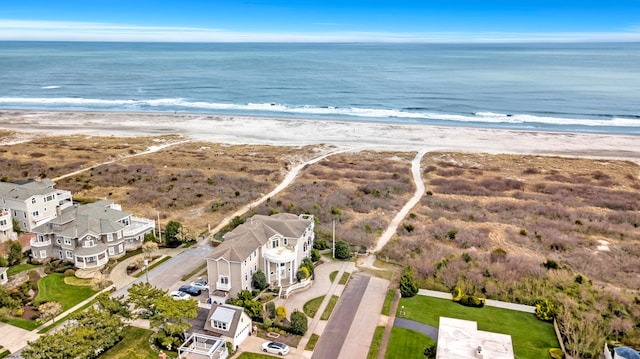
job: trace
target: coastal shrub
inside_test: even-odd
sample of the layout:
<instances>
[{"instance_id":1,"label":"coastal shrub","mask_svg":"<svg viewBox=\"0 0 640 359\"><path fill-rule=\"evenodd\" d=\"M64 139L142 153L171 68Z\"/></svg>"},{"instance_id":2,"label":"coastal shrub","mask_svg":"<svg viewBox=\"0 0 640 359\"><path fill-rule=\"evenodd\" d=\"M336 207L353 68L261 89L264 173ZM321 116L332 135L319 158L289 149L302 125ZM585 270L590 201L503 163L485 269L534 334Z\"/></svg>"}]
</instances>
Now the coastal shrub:
<instances>
[{"instance_id":1,"label":"coastal shrub","mask_svg":"<svg viewBox=\"0 0 640 359\"><path fill-rule=\"evenodd\" d=\"M535 310L535 314L538 319L548 322L552 322L555 317L557 313L556 307L549 299L545 299L545 300L535 305L536 309Z\"/></svg>"},{"instance_id":2,"label":"coastal shrub","mask_svg":"<svg viewBox=\"0 0 640 359\"><path fill-rule=\"evenodd\" d=\"M484 306L486 300L470 295L464 294L460 287L456 287L452 294L452 300L457 303L466 306L472 307L476 307L480 308Z\"/></svg>"},{"instance_id":3,"label":"coastal shrub","mask_svg":"<svg viewBox=\"0 0 640 359\"><path fill-rule=\"evenodd\" d=\"M267 302L265 305L265 313L269 319L275 319L277 316L276 308L275 303L271 301L272 302Z\"/></svg>"},{"instance_id":4,"label":"coastal shrub","mask_svg":"<svg viewBox=\"0 0 640 359\"><path fill-rule=\"evenodd\" d=\"M314 247L311 251L311 261L316 262L318 262L321 258L319 250L315 248Z\"/></svg>"},{"instance_id":5,"label":"coastal shrub","mask_svg":"<svg viewBox=\"0 0 640 359\"><path fill-rule=\"evenodd\" d=\"M549 354L552 359L564 359L565 357L564 352L559 348L550 348L549 350Z\"/></svg>"},{"instance_id":6,"label":"coastal shrub","mask_svg":"<svg viewBox=\"0 0 640 359\"><path fill-rule=\"evenodd\" d=\"M316 239L314 242L313 247L314 249L319 250L323 250L329 248L329 246L327 240L323 239Z\"/></svg>"},{"instance_id":7,"label":"coastal shrub","mask_svg":"<svg viewBox=\"0 0 640 359\"><path fill-rule=\"evenodd\" d=\"M434 343L425 348L424 353L425 358L430 359L436 359L437 349L437 343Z\"/></svg>"},{"instance_id":8,"label":"coastal shrub","mask_svg":"<svg viewBox=\"0 0 640 359\"><path fill-rule=\"evenodd\" d=\"M296 273L296 279L299 281L303 280L309 277L310 275L310 274L307 268L303 266L301 266Z\"/></svg>"},{"instance_id":9,"label":"coastal shrub","mask_svg":"<svg viewBox=\"0 0 640 359\"><path fill-rule=\"evenodd\" d=\"M352 256L351 255L350 247L348 243L344 241L338 241L336 244L335 253L335 257L338 259L348 259Z\"/></svg>"}]
</instances>

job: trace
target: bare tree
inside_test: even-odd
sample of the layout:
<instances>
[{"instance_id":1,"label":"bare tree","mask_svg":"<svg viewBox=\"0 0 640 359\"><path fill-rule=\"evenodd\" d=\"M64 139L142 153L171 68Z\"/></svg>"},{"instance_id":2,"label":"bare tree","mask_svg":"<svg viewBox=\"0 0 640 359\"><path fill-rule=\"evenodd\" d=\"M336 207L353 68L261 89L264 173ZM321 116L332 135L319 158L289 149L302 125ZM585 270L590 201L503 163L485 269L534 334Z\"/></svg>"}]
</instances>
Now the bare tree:
<instances>
[{"instance_id":1,"label":"bare tree","mask_svg":"<svg viewBox=\"0 0 640 359\"><path fill-rule=\"evenodd\" d=\"M158 245L156 242L148 241L150 242L145 242L142 246L142 250L146 255L146 257L150 259L153 253L156 253L154 252L158 251Z\"/></svg>"}]
</instances>

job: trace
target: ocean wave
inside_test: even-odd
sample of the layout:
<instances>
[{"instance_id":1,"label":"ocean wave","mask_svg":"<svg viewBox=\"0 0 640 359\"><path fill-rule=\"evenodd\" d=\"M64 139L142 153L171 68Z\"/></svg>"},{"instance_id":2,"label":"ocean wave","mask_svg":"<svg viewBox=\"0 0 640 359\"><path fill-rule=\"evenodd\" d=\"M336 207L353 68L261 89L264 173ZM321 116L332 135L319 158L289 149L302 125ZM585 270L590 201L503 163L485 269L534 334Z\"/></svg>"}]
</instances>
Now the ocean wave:
<instances>
[{"instance_id":1,"label":"ocean wave","mask_svg":"<svg viewBox=\"0 0 640 359\"><path fill-rule=\"evenodd\" d=\"M61 88L61 86L51 85L49 86L45 86L39 87L42 89L56 89Z\"/></svg>"},{"instance_id":2,"label":"ocean wave","mask_svg":"<svg viewBox=\"0 0 640 359\"><path fill-rule=\"evenodd\" d=\"M262 113L282 113L298 115L348 117L403 120L415 122L420 121L443 121L476 123L521 125L526 124L539 124L563 126L616 127L640 127L640 119L633 116L626 117L614 116L598 119L559 117L524 114L507 114L491 112L477 112L470 114L456 114L436 113L423 109L400 110L396 109L381 109L358 107L312 106L292 106L275 103L249 103L245 104L219 103L199 101L190 101L180 98L168 98L144 100L102 99L72 98L6 98L0 98L0 104L11 105L51 106L52 108L69 106L74 108L81 107L88 109L97 108L139 110L159 109L169 111L178 110L217 110Z\"/></svg>"}]
</instances>

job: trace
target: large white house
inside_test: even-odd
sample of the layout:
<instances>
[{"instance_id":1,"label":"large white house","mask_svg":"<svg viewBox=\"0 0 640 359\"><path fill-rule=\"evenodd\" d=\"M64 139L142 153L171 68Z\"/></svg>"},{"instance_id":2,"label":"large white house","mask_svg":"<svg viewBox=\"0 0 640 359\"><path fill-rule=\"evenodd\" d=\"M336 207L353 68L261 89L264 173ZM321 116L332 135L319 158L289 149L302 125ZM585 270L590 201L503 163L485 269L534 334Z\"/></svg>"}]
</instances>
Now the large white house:
<instances>
[{"instance_id":1,"label":"large white house","mask_svg":"<svg viewBox=\"0 0 640 359\"><path fill-rule=\"evenodd\" d=\"M0 182L0 197L2 202L0 208L5 208L10 210L11 218L17 220L22 230L26 232L31 232L36 227L56 217L64 209L73 205L71 191L55 189L55 182L49 179L37 180L19 183L12 183Z\"/></svg>"},{"instance_id":2,"label":"large white house","mask_svg":"<svg viewBox=\"0 0 640 359\"><path fill-rule=\"evenodd\" d=\"M153 231L155 224L154 220L134 217L129 213L121 210L120 206L111 202L103 200L94 203L81 205L74 205L61 211L57 217L32 229L36 236L31 242L32 256L38 259L55 258L73 262L77 268L95 268L103 266L112 257L118 257L124 255L126 250L137 248L142 245L145 235Z\"/></svg>"},{"instance_id":3,"label":"large white house","mask_svg":"<svg viewBox=\"0 0 640 359\"><path fill-rule=\"evenodd\" d=\"M0 243L10 240L16 240L17 236L13 229L13 223L10 210L0 207Z\"/></svg>"},{"instance_id":4,"label":"large white house","mask_svg":"<svg viewBox=\"0 0 640 359\"><path fill-rule=\"evenodd\" d=\"M235 297L239 291L252 289L252 275L260 270L264 272L268 283L278 286L286 286L294 283L296 273L304 258L310 257L311 250L314 242L314 220L312 215L276 214L271 216L257 215L250 218L243 224L224 235L224 241L206 257L211 301L215 303L223 303L229 298Z\"/></svg>"}]
</instances>

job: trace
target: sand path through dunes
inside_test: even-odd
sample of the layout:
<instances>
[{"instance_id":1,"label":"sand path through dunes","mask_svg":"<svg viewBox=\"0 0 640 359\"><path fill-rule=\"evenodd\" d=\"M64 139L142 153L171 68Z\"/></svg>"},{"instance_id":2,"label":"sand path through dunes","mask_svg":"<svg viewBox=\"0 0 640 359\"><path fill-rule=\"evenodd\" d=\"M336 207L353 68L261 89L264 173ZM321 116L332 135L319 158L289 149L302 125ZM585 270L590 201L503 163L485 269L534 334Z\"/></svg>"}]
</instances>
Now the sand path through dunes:
<instances>
[{"instance_id":1,"label":"sand path through dunes","mask_svg":"<svg viewBox=\"0 0 640 359\"><path fill-rule=\"evenodd\" d=\"M428 151L424 149L418 152L412 163L412 173L416 189L412 197L395 216L385 231L380 237L374 250L374 252L379 252L389 241L396 232L397 228L401 222L406 217L409 212L420 200L424 194L425 188L421 173L421 160Z\"/></svg>"},{"instance_id":2,"label":"sand path through dunes","mask_svg":"<svg viewBox=\"0 0 640 359\"><path fill-rule=\"evenodd\" d=\"M211 235L218 232L231 221L234 217L242 215L253 208L263 203L269 198L274 196L290 185L302 169L303 169L308 165L313 164L327 157L335 154L359 150L356 148L343 148L326 153L306 161L292 168L279 185L270 192L255 201L245 205L228 216L223 219L216 227L210 230Z\"/></svg>"},{"instance_id":3,"label":"sand path through dunes","mask_svg":"<svg viewBox=\"0 0 640 359\"><path fill-rule=\"evenodd\" d=\"M182 141L172 142L159 145L150 146L146 151L128 155L123 155L111 160L95 164L81 169L52 179L55 182L68 177L73 176L92 169L103 165L110 164L126 159L134 157L141 156L153 153L172 146L183 144L193 140L184 140Z\"/></svg>"}]
</instances>

